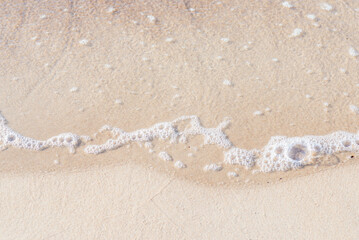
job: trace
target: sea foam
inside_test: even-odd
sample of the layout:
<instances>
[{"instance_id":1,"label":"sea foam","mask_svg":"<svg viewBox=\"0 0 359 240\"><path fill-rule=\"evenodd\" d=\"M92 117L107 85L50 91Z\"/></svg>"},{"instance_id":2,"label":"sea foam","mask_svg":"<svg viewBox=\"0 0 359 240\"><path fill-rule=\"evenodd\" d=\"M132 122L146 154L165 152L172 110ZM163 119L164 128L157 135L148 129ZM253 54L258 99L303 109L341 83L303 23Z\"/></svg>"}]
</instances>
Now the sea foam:
<instances>
[{"instance_id":1,"label":"sea foam","mask_svg":"<svg viewBox=\"0 0 359 240\"><path fill-rule=\"evenodd\" d=\"M90 140L89 136L79 136L75 134L71 133L63 133L52 137L46 140L37 140L27 137L21 135L7 126L7 121L0 112L0 149L4 150L9 146L26 149L38 151L43 150L50 147L67 147L71 153L74 153L76 148L83 142Z\"/></svg>"},{"instance_id":2,"label":"sea foam","mask_svg":"<svg viewBox=\"0 0 359 240\"><path fill-rule=\"evenodd\" d=\"M270 140L262 149L242 149L234 146L227 136L224 131L229 125L229 121L227 118L216 127L212 128L207 128L202 125L200 119L196 116L182 116L170 122L163 122L155 124L148 128L141 129L131 132L125 132L124 130L106 125L100 129L100 132L109 131L112 137L102 144L94 145L87 145L83 151L88 154L98 154L113 150L132 143L132 142L143 143L147 146L152 146L151 142L156 139L167 141L170 143L186 143L190 137L198 135L203 136L203 144L215 145L223 149L225 164L240 165L247 169L256 168L263 172L282 171L301 168L308 165L320 164L321 159L327 156L343 152L359 152L359 130L357 134L341 131L322 136L310 136L296 137L274 136ZM81 136L71 133L63 133L43 141L23 136L10 128L5 118L0 113L0 149L5 149L9 146L31 150L40 151L50 147L66 147L72 152L83 143L85 144L91 138L87 136ZM173 159L167 152L160 152L159 157L165 160ZM213 167L218 165L210 162L204 169L206 170L219 169ZM179 130L179 125L184 123L188 125L183 131Z\"/></svg>"}]
</instances>

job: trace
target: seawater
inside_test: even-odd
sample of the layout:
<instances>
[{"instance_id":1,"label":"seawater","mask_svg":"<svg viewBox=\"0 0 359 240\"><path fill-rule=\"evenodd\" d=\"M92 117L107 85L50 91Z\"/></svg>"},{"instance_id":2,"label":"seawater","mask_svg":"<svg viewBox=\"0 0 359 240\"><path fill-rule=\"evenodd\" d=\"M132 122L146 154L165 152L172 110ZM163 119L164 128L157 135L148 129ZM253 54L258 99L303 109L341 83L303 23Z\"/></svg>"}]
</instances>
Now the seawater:
<instances>
[{"instance_id":1,"label":"seawater","mask_svg":"<svg viewBox=\"0 0 359 240\"><path fill-rule=\"evenodd\" d=\"M199 135L203 137L203 145L214 145L222 149L224 155L223 159L223 163L233 165L240 165L247 169L251 169L256 168L263 172L284 171L302 168L307 165L319 164L323 157L343 152L359 152L359 130L356 134L342 131L338 131L324 136L310 136L296 137L274 136L269 141L262 149L243 149L233 144L223 130L229 127L230 121L226 118L216 127L210 128L204 127L197 116L183 116L169 122L164 122L158 123L148 128L139 129L131 132L127 132L119 128L106 125L101 128L99 132L109 131L112 136L102 144L89 144L93 139L89 136L82 136L72 133L63 133L51 137L46 140L38 140L24 136L10 128L6 119L0 114L0 149L4 150L9 147L37 151L41 151L53 147L63 147L68 148L70 152L74 153L79 146L84 145L84 153L97 155L120 148L135 142L145 144L145 146L153 147L151 142L157 139L168 142L172 144L179 143L185 143L189 141L191 137ZM162 151L159 157L166 161L174 161L169 153ZM184 130L180 130L179 124L187 124ZM183 168L182 164L179 168Z\"/></svg>"}]
</instances>

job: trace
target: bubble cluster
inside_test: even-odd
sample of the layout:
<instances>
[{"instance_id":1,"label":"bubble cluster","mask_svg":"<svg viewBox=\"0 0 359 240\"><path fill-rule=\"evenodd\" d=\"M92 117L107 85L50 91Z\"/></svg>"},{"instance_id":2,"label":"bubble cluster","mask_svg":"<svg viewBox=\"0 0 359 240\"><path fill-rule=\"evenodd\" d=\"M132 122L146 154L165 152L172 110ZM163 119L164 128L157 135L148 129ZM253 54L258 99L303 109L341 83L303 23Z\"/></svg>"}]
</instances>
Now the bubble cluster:
<instances>
[{"instance_id":1,"label":"bubble cluster","mask_svg":"<svg viewBox=\"0 0 359 240\"><path fill-rule=\"evenodd\" d=\"M126 132L120 129L106 125L100 129L100 132L106 131L110 131L114 139L107 140L104 144L96 145L90 145L85 148L85 152L91 154L99 154L107 151L116 149L132 142L150 142L155 139L168 140L172 143L179 141L185 143L190 136L199 135L203 135L204 139L204 144L214 144L228 149L232 144L223 131L228 125L230 121L224 121L216 128L206 128L201 125L198 117L194 116L183 116L171 122L164 122L156 124L149 128L137 130L133 132ZM180 123L189 120L191 126L183 131L178 131L177 126Z\"/></svg>"},{"instance_id":2,"label":"bubble cluster","mask_svg":"<svg viewBox=\"0 0 359 240\"><path fill-rule=\"evenodd\" d=\"M279 171L286 171L292 169L297 169L310 164L320 163L320 159L326 156L342 152L359 152L359 135L341 131L323 136L309 136L288 138L280 136L272 137L268 143L261 152L260 156L256 162L256 163L263 172Z\"/></svg>"},{"instance_id":3,"label":"bubble cluster","mask_svg":"<svg viewBox=\"0 0 359 240\"><path fill-rule=\"evenodd\" d=\"M106 125L101 128L100 132L110 132L112 137L102 144L96 145L89 145L84 149L85 153L92 154L99 154L108 151L113 150L133 142L144 143L147 148L153 148L152 141L155 139L166 140L170 143L175 143L179 142L186 143L189 137L199 135L203 136L203 144L209 144L216 145L224 149L224 163L232 165L238 164L248 169L255 168L262 172L283 171L300 168L306 165L311 165L325 163L325 159L341 152L359 152L359 132L356 134L340 131L324 136L312 136L294 137L276 136L271 138L267 145L260 149L247 150L238 148L231 143L224 131L229 125L229 120L225 120L214 128L207 128L203 126L197 116L182 116L171 122L164 122L158 123L148 128L141 129L131 132L125 132L124 130ZM38 151L51 147L67 147L72 153L83 142L90 140L88 136L81 136L71 133L63 133L43 141L25 137L8 127L6 119L0 114L0 149L5 149L10 146ZM223 167L215 163L211 163L204 167L204 171L220 171ZM159 152L158 157L166 161L173 161L173 158L166 152ZM173 165L177 168L184 168L187 166L180 161L176 161ZM187 124L183 130L178 130L183 124Z\"/></svg>"},{"instance_id":4,"label":"bubble cluster","mask_svg":"<svg viewBox=\"0 0 359 240\"><path fill-rule=\"evenodd\" d=\"M85 148L85 153L92 154L99 154L107 151L116 149L121 147L132 142L152 142L155 138L158 139L165 140L169 139L170 143L176 142L179 134L175 126L170 122L162 122L164 123L159 123L149 128L145 129L141 129L131 132L126 132L118 128L113 127L106 125L100 129L100 132L106 131L110 131L112 135L113 139L108 139L104 144L96 145L90 145Z\"/></svg>"},{"instance_id":5,"label":"bubble cluster","mask_svg":"<svg viewBox=\"0 0 359 240\"><path fill-rule=\"evenodd\" d=\"M248 150L236 148L235 147L226 152L225 153L224 162L228 164L238 164L248 168L255 166L258 166L262 172L285 171L292 169L297 169L307 165L320 163L322 158L336 153L345 152L359 152L359 133L356 134L340 131L324 136L310 136L287 138L289 137L279 136L272 137L266 146L261 150Z\"/></svg>"},{"instance_id":6,"label":"bubble cluster","mask_svg":"<svg viewBox=\"0 0 359 240\"><path fill-rule=\"evenodd\" d=\"M327 3L320 3L320 5L319 5L321 9L328 11L332 11L333 10L333 6Z\"/></svg>"},{"instance_id":7,"label":"bubble cluster","mask_svg":"<svg viewBox=\"0 0 359 240\"><path fill-rule=\"evenodd\" d=\"M204 137L204 144L210 144L217 145L224 148L229 148L233 146L233 145L224 132L224 128L225 130L229 125L230 121L229 120L225 120L221 123L215 128L207 128L203 127L198 117L196 116L184 116L174 120L175 123L186 120L190 119L191 127L186 129L182 132L179 134L181 135L180 140L182 142L186 142L188 137L188 136L201 135Z\"/></svg>"},{"instance_id":8,"label":"bubble cluster","mask_svg":"<svg viewBox=\"0 0 359 240\"><path fill-rule=\"evenodd\" d=\"M85 136L79 136L75 134L71 133L63 133L59 135L50 138L46 140L37 140L27 137L21 135L13 130L7 126L7 122L5 118L0 114L0 143L1 141L0 149L4 149L10 146L17 148L27 149L36 151L40 151L50 147L67 147L70 152L74 153L76 148L82 143L80 142L85 142L89 140L89 137Z\"/></svg>"},{"instance_id":9,"label":"bubble cluster","mask_svg":"<svg viewBox=\"0 0 359 240\"><path fill-rule=\"evenodd\" d=\"M167 161L173 161L173 159L171 155L170 155L166 152L160 152L158 155L162 160Z\"/></svg>"},{"instance_id":10,"label":"bubble cluster","mask_svg":"<svg viewBox=\"0 0 359 240\"><path fill-rule=\"evenodd\" d=\"M217 172L222 170L223 168L222 166L215 163L210 164L206 165L205 165L203 169L205 171L212 171Z\"/></svg>"},{"instance_id":11,"label":"bubble cluster","mask_svg":"<svg viewBox=\"0 0 359 240\"><path fill-rule=\"evenodd\" d=\"M285 1L283 3L282 1L282 6L290 9L295 7L292 5L294 4L289 3L291 2Z\"/></svg>"},{"instance_id":12,"label":"bubble cluster","mask_svg":"<svg viewBox=\"0 0 359 240\"><path fill-rule=\"evenodd\" d=\"M224 153L224 162L228 164L238 164L243 166L247 168L250 168L254 166L255 162L256 155L254 150L250 150L250 151L244 149L240 149L236 147L233 147L228 151Z\"/></svg>"},{"instance_id":13,"label":"bubble cluster","mask_svg":"<svg viewBox=\"0 0 359 240\"><path fill-rule=\"evenodd\" d=\"M180 162L179 160L175 162L174 166L179 169L186 168L187 167L186 164L184 164L181 160Z\"/></svg>"}]
</instances>

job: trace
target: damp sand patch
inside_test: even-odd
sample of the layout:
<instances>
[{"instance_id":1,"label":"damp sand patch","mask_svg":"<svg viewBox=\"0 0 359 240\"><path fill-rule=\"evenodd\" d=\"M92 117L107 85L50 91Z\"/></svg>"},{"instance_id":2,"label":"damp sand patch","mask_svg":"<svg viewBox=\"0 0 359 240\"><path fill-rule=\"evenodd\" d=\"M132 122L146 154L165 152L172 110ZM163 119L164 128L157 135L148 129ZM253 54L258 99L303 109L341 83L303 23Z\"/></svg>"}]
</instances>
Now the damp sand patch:
<instances>
[{"instance_id":1,"label":"damp sand patch","mask_svg":"<svg viewBox=\"0 0 359 240\"><path fill-rule=\"evenodd\" d=\"M170 122L160 122L148 128L139 129L131 132L127 132L119 128L105 125L96 133L91 136L82 136L72 133L62 133L45 140L38 140L23 136L10 128L5 118L1 115L0 128L0 135L1 147L4 152L8 147L17 148L22 151L35 151L40 152L50 148L68 148L70 153L76 155L76 148L81 146L83 155L93 155L93 159L106 157L107 152L112 152L115 156L117 151L121 155L120 148L126 148L128 153L125 155L131 154L131 145L135 144L139 147L146 150L156 160L151 163L156 169L156 161L160 161L164 164L171 165L165 168L171 172L184 171L179 175L185 175L186 171L199 175L212 175L212 178L220 180L225 175L230 179L246 182L250 174L263 174L272 172L281 173L293 170L299 170L305 167L316 169L321 167L334 166L349 159L348 155L342 161L336 156L345 153L349 154L351 159L356 159L355 154L359 152L359 133L352 133L341 131L322 136L311 136L295 137L275 136L271 138L267 145L259 149L243 149L233 144L224 132L229 130L230 121L226 119L214 127L204 127L197 116L182 116ZM216 162L211 162L205 156L217 154ZM237 178L239 176L247 177L245 179ZM194 171L187 171L194 166ZM97 144L91 144L94 140ZM60 164L56 161L56 165Z\"/></svg>"}]
</instances>

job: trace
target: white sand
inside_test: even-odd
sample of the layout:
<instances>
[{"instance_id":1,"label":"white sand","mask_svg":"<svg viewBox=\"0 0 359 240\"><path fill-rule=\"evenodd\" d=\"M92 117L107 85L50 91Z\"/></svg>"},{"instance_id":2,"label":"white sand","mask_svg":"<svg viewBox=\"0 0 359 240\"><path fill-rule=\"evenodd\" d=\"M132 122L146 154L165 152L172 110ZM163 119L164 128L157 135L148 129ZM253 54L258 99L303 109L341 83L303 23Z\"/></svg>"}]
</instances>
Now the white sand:
<instances>
[{"instance_id":1,"label":"white sand","mask_svg":"<svg viewBox=\"0 0 359 240\"><path fill-rule=\"evenodd\" d=\"M359 235L359 188L357 143L359 92L359 36L358 3L354 0L342 2L284 1L190 1L173 3L157 1L121 1L110 3L92 1L54 2L9 0L1 3L0 72L0 110L9 123L5 125L0 121L1 134L9 128L34 139L44 140L71 131L74 142L47 144L54 147L39 152L16 148L21 145L0 144L0 181L0 239L357 239ZM149 139L111 149L111 126L130 132L186 116L198 115L204 128L190 128L185 121L170 129L174 135L187 129L198 132L182 142ZM338 131L353 133L320 140L338 143L337 147L330 145L326 151L332 153L318 157L308 143L294 144L308 138L295 139L291 148L263 149L273 136L300 137L306 135L323 136ZM284 153L290 163L306 162L306 168L283 172L263 173L260 165L273 164L263 170L286 169L276 168L277 154ZM106 144L100 150L112 150L96 155L87 154L88 145ZM249 158L224 158L229 153L248 153ZM77 145L77 136L90 136L92 141ZM166 152L172 161L163 161L161 152ZM14 142L13 135L5 141ZM230 164L241 162L244 166ZM244 150L257 149L249 153Z\"/></svg>"},{"instance_id":2,"label":"white sand","mask_svg":"<svg viewBox=\"0 0 359 240\"><path fill-rule=\"evenodd\" d=\"M264 186L252 186L236 188L207 187L154 173L152 169L147 169L133 165L118 165L113 167L98 168L64 173L32 173L12 176L3 174L0 179L2 193L0 199L2 212L0 216L0 232L3 239L214 239L356 239L359 234L358 224L359 184L358 165L338 168L308 176Z\"/></svg>"}]
</instances>

